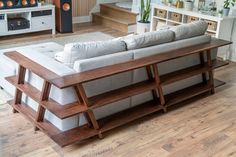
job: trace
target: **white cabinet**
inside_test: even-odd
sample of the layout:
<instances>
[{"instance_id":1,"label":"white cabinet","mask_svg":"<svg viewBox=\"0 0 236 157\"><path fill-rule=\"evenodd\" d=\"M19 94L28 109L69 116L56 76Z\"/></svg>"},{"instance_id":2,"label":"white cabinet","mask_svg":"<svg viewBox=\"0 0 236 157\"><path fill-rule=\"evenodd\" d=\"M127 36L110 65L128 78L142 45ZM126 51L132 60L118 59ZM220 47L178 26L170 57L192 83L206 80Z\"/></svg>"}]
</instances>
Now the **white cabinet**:
<instances>
[{"instance_id":1,"label":"white cabinet","mask_svg":"<svg viewBox=\"0 0 236 157\"><path fill-rule=\"evenodd\" d=\"M54 33L55 35L55 6L50 4L46 4L46 5L35 7L26 8L10 9L0 10L0 36L5 36L10 35L27 33L41 31L47 30L51 30L53 35ZM16 30L12 30L8 28L8 24L11 18L15 18L13 17L18 17L26 19L29 21L29 28L20 29Z\"/></svg>"},{"instance_id":2,"label":"white cabinet","mask_svg":"<svg viewBox=\"0 0 236 157\"><path fill-rule=\"evenodd\" d=\"M226 40L231 40L233 24L234 22L234 17L219 17L202 14L198 12L192 11L187 11L183 9L179 9L177 8L159 4L152 4L151 21L151 31L154 31L161 28L166 27L184 24L185 23L189 23L193 21L202 20L204 20L208 22L208 26L207 33L208 34L214 37ZM230 54L230 50L229 46L225 46L225 47L219 49L218 52L218 57L220 57L224 59L228 59Z\"/></svg>"},{"instance_id":3,"label":"white cabinet","mask_svg":"<svg viewBox=\"0 0 236 157\"><path fill-rule=\"evenodd\" d=\"M5 20L0 20L0 34L6 32L7 30L7 21Z\"/></svg>"},{"instance_id":4,"label":"white cabinet","mask_svg":"<svg viewBox=\"0 0 236 157\"><path fill-rule=\"evenodd\" d=\"M45 30L50 29L52 24L53 18L52 16L41 16L37 17L32 17L31 21L32 19L32 30L40 30L38 31L42 30Z\"/></svg>"}]
</instances>

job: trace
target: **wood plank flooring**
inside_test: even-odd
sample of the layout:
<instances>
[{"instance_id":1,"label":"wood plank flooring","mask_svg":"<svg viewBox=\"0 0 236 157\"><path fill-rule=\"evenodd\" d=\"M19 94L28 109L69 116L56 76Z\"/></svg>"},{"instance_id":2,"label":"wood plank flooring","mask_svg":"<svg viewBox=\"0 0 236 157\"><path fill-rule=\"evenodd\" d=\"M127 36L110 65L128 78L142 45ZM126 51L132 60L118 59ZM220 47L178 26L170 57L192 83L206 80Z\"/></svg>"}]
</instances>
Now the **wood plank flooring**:
<instances>
[{"instance_id":1,"label":"wood plank flooring","mask_svg":"<svg viewBox=\"0 0 236 157\"><path fill-rule=\"evenodd\" d=\"M167 114L158 114L152 115L115 130L108 133L104 134L105 138L101 140L95 137L80 143L63 148L63 149L58 146L43 133L33 131L33 125L20 114L12 114L10 106L4 103L0 105L0 157L61 157L59 156L71 157L159 157L236 157L236 80L236 63L230 63L229 65L218 69L215 73L216 77L227 82L224 86L217 88L216 94L193 102L191 101L180 107L175 107L172 111ZM79 34L84 28L84 32L95 31L101 31L118 36L123 34L108 28L104 28L98 29L99 26L89 26L87 28L80 26L79 32L74 32ZM40 38L46 38L51 35L40 33L38 37L29 36L21 37L12 40L4 39L3 42L17 42L17 40L30 40ZM55 35L60 36L61 34Z\"/></svg>"}]
</instances>

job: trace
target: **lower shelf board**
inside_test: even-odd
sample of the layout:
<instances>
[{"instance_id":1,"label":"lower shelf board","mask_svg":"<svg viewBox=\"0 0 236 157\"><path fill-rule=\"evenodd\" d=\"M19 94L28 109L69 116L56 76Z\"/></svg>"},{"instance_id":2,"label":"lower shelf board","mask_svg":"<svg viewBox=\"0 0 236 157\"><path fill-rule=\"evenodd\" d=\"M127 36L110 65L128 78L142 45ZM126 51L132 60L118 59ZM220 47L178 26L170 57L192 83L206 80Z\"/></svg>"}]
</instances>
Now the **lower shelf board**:
<instances>
[{"instance_id":1,"label":"lower shelf board","mask_svg":"<svg viewBox=\"0 0 236 157\"><path fill-rule=\"evenodd\" d=\"M100 134L128 123L140 118L159 111L163 110L163 108L159 102L153 101L147 102L143 104L134 107L117 113L99 120L98 121L100 128L99 130L96 130L87 126L88 125L81 126L64 132L59 130L52 124L46 120L42 122L35 122L36 116L36 112L25 104L18 104L16 105L11 101L7 102L15 109L29 119L36 126L58 144L59 146L64 147ZM178 103L198 95L211 90L211 86L208 84L204 84L200 83L200 84L195 85L173 93L166 96L167 103L167 107ZM224 82L215 79L215 86L221 86Z\"/></svg>"},{"instance_id":2,"label":"lower shelf board","mask_svg":"<svg viewBox=\"0 0 236 157\"><path fill-rule=\"evenodd\" d=\"M222 86L226 84L225 82L217 79L214 79L214 82L215 88Z\"/></svg>"},{"instance_id":3,"label":"lower shelf board","mask_svg":"<svg viewBox=\"0 0 236 157\"><path fill-rule=\"evenodd\" d=\"M101 132L104 132L120 126L133 121L140 118L150 114L158 111L163 110L163 107L158 103L154 101L150 101L150 102L145 103L137 106L120 112L107 117L98 121L99 125L101 128Z\"/></svg>"},{"instance_id":4,"label":"lower shelf board","mask_svg":"<svg viewBox=\"0 0 236 157\"><path fill-rule=\"evenodd\" d=\"M214 69L216 69L230 64L229 63L228 61L223 61L219 59L217 59L213 61L213 65Z\"/></svg>"},{"instance_id":5,"label":"lower shelf board","mask_svg":"<svg viewBox=\"0 0 236 157\"><path fill-rule=\"evenodd\" d=\"M208 84L199 83L199 84L191 86L192 87L188 87L184 89L180 90L176 92L174 92L165 96L166 100L166 107L171 106L186 100L201 94L207 92L211 90L211 85L207 83Z\"/></svg>"}]
</instances>

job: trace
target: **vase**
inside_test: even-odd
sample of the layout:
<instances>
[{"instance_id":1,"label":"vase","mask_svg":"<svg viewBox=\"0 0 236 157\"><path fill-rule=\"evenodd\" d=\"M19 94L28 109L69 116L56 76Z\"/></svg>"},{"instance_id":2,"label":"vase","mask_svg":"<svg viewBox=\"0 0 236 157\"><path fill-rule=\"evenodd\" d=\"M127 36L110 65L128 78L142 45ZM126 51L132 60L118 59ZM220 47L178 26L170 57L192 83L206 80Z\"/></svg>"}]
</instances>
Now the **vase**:
<instances>
[{"instance_id":1,"label":"vase","mask_svg":"<svg viewBox=\"0 0 236 157\"><path fill-rule=\"evenodd\" d=\"M230 8L224 8L223 11L223 16L228 16L229 14Z\"/></svg>"},{"instance_id":2,"label":"vase","mask_svg":"<svg viewBox=\"0 0 236 157\"><path fill-rule=\"evenodd\" d=\"M142 34L146 32L149 32L150 30L150 22L146 23L145 23L138 21L137 24L137 28L136 33L138 34Z\"/></svg>"},{"instance_id":3,"label":"vase","mask_svg":"<svg viewBox=\"0 0 236 157\"><path fill-rule=\"evenodd\" d=\"M192 11L194 6L194 3L191 1L185 1L184 4L184 9L188 11Z\"/></svg>"}]
</instances>

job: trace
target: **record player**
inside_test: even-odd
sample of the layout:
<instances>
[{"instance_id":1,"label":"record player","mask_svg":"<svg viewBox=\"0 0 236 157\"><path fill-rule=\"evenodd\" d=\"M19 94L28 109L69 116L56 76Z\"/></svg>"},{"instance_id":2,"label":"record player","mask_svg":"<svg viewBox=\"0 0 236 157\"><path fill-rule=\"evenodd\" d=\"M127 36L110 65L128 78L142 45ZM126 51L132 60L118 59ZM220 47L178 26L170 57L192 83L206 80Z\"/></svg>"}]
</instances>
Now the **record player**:
<instances>
[{"instance_id":1,"label":"record player","mask_svg":"<svg viewBox=\"0 0 236 157\"><path fill-rule=\"evenodd\" d=\"M30 28L30 24L29 20L26 19L22 17L17 17L19 18L8 18L8 29L9 31L16 30L26 29Z\"/></svg>"}]
</instances>

